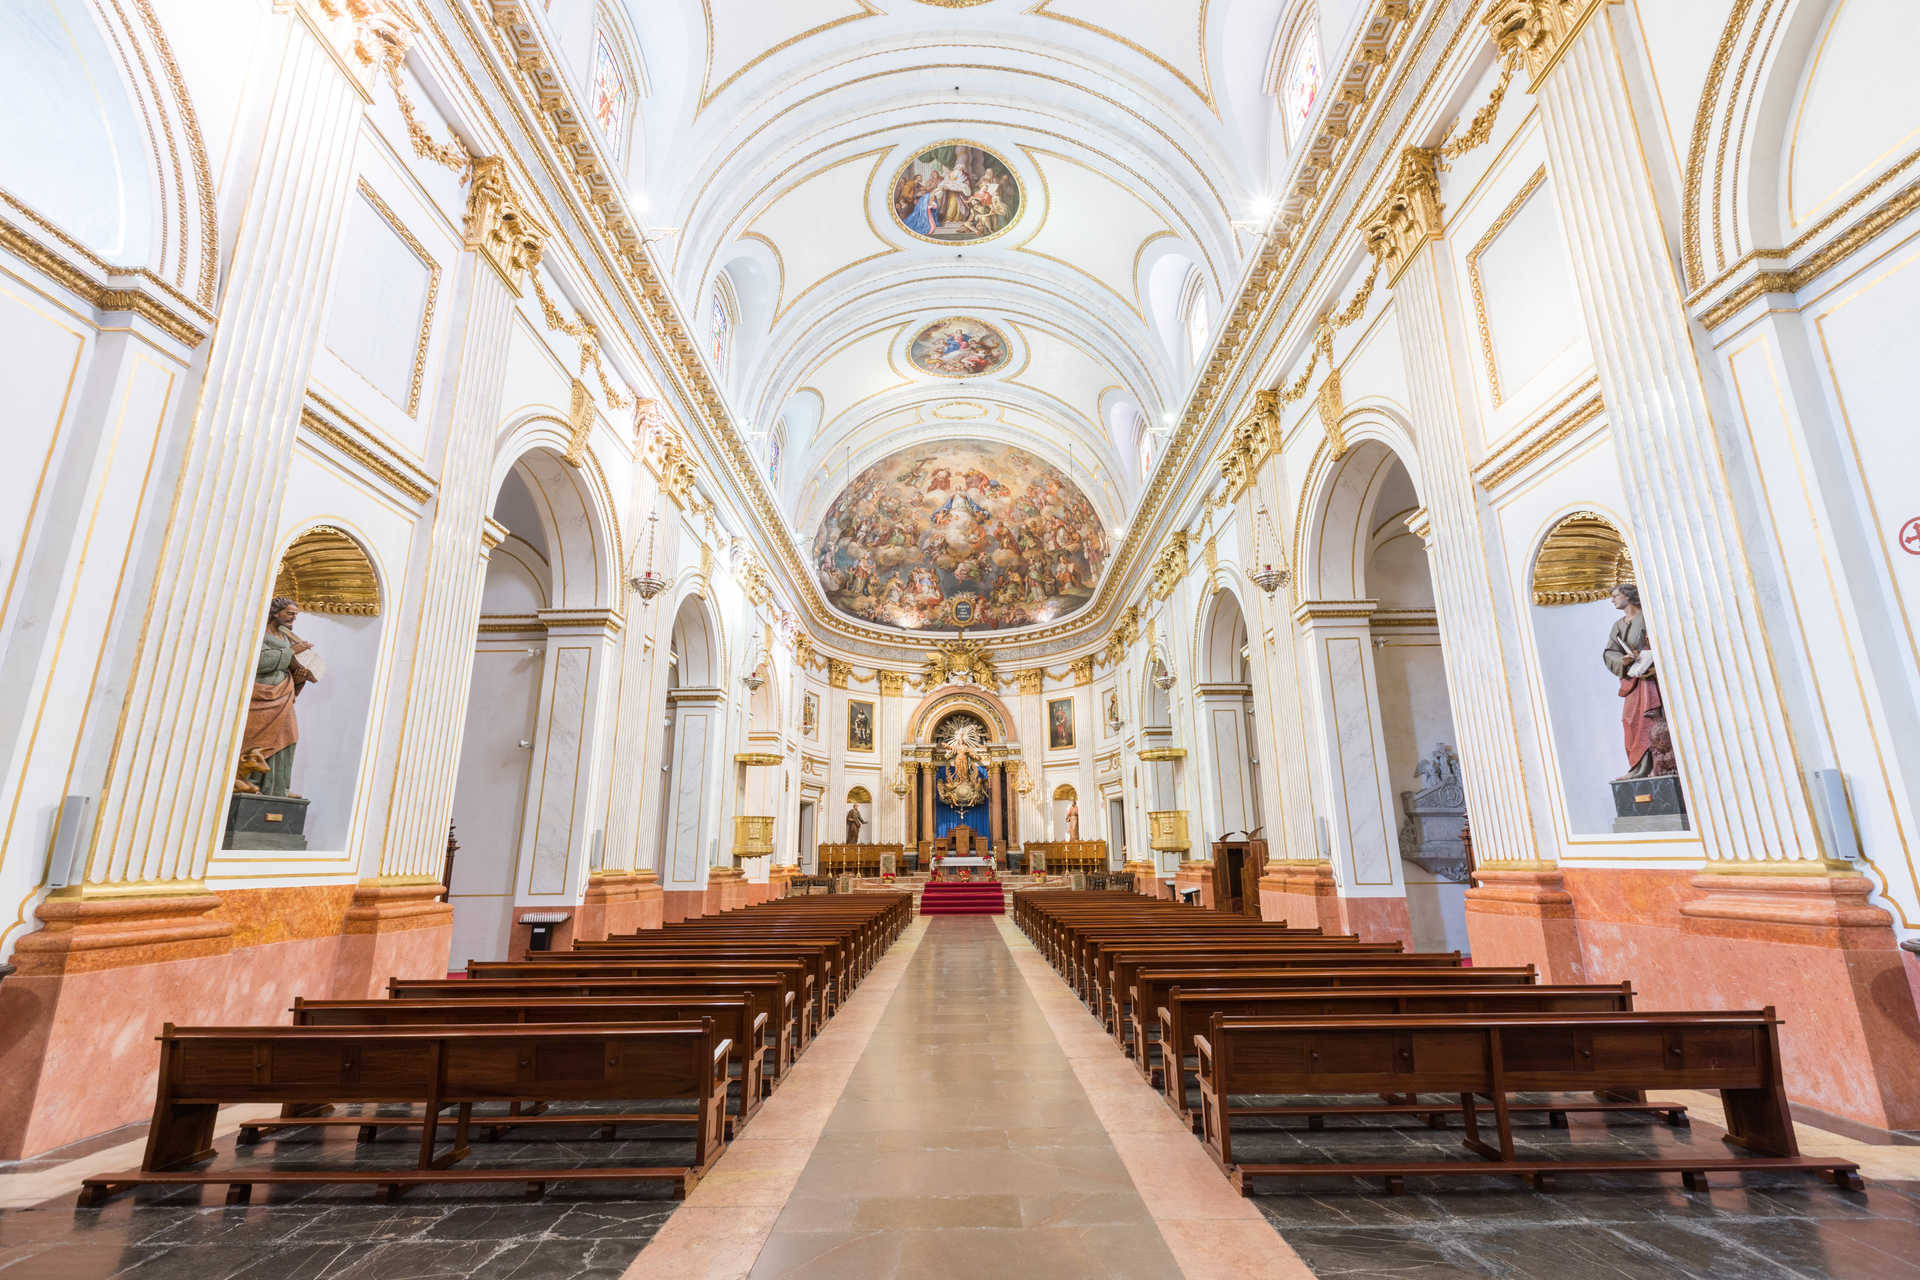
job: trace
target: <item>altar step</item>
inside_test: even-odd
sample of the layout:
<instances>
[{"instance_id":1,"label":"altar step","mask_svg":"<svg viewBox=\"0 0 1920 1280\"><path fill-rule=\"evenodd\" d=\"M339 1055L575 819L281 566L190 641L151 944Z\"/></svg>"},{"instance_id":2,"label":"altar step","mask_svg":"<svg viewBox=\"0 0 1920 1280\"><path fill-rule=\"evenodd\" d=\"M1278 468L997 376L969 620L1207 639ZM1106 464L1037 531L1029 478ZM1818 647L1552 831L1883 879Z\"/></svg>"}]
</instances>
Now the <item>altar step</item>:
<instances>
[{"instance_id":1,"label":"altar step","mask_svg":"<svg viewBox=\"0 0 1920 1280\"><path fill-rule=\"evenodd\" d=\"M977 882L928 882L919 895L919 912L923 915L946 914L1005 914L1005 888L997 881Z\"/></svg>"}]
</instances>

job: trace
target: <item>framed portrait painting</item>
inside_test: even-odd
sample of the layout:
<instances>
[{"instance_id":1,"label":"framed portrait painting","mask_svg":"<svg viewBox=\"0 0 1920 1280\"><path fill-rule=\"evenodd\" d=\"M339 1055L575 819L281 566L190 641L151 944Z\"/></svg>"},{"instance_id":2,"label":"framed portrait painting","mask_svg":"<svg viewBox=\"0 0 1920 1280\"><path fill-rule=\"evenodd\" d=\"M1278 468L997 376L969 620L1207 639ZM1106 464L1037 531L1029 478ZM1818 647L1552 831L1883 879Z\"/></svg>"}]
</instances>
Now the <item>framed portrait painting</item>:
<instances>
[{"instance_id":1,"label":"framed portrait painting","mask_svg":"<svg viewBox=\"0 0 1920 1280\"><path fill-rule=\"evenodd\" d=\"M870 752L874 750L874 701L850 700L848 706L847 750L853 751Z\"/></svg>"},{"instance_id":2,"label":"framed portrait painting","mask_svg":"<svg viewBox=\"0 0 1920 1280\"><path fill-rule=\"evenodd\" d=\"M1048 749L1067 749L1075 746L1074 714L1074 704L1071 698L1049 700L1047 707L1048 735Z\"/></svg>"}]
</instances>

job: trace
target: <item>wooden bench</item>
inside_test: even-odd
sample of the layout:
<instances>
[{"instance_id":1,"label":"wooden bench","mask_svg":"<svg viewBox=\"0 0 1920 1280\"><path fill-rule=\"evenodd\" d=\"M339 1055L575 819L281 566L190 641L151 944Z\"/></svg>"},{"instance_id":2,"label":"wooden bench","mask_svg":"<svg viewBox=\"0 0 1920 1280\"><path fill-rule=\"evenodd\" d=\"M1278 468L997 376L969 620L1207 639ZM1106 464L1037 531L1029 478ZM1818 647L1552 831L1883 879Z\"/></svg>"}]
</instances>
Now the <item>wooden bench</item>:
<instances>
[{"instance_id":1,"label":"wooden bench","mask_svg":"<svg viewBox=\"0 0 1920 1280\"><path fill-rule=\"evenodd\" d=\"M734 1047L731 1072L738 1101L728 1109L729 1138L755 1114L774 1084L764 1071L765 1050L771 1047L767 1013L756 1011L756 1002L745 995L628 996L521 999L468 998L360 1000L312 1000L297 997L290 1015L294 1026L351 1026L516 1025L559 1023L645 1023L711 1020ZM282 1125L243 1126L240 1137L244 1144L263 1130ZM292 1119L291 1124L314 1123L309 1119ZM348 1117L340 1124L364 1124ZM494 1137L504 1126L490 1125Z\"/></svg>"},{"instance_id":2,"label":"wooden bench","mask_svg":"<svg viewBox=\"0 0 1920 1280\"><path fill-rule=\"evenodd\" d=\"M1769 1007L1763 1011L1560 1014L1472 1014L1241 1019L1214 1012L1205 1035L1196 1037L1204 1138L1207 1148L1243 1195L1262 1177L1378 1176L1390 1192L1402 1191L1406 1176L1523 1175L1544 1190L1558 1172L1679 1172L1689 1189L1701 1189L1712 1171L1791 1170L1825 1173L1843 1188L1863 1186L1854 1162L1800 1155L1781 1077L1777 1017ZM1258 1096L1373 1095L1457 1095L1466 1130L1463 1144L1482 1161L1391 1158L1359 1161L1241 1162L1234 1153L1233 1117L1263 1113ZM1509 1095L1516 1092L1564 1093L1713 1088L1721 1092L1730 1143L1747 1154L1720 1156L1703 1151L1635 1159L1521 1159L1515 1155ZM1490 1100L1495 1140L1480 1138L1478 1097Z\"/></svg>"},{"instance_id":3,"label":"wooden bench","mask_svg":"<svg viewBox=\"0 0 1920 1280\"><path fill-rule=\"evenodd\" d=\"M793 996L798 1018L796 1050L804 1050L816 1034L818 1006L810 976L800 961L755 960L751 961L674 960L588 959L577 957L561 961L523 961L471 962L467 968L468 980L531 978L549 981L576 981L582 979L660 977L680 980L735 977L775 976L783 983L782 1008L786 1005L785 995Z\"/></svg>"},{"instance_id":4,"label":"wooden bench","mask_svg":"<svg viewBox=\"0 0 1920 1280\"><path fill-rule=\"evenodd\" d=\"M1176 985L1196 991L1220 989L1257 990L1313 990L1438 985L1447 988L1528 985L1538 976L1532 966L1507 967L1481 966L1453 968L1388 964L1313 967L1269 966L1235 967L1168 965L1164 967L1143 967L1133 975L1130 1000L1131 1048L1136 1061L1151 1064L1150 1052L1158 1030L1157 1011L1165 1002L1167 990Z\"/></svg>"},{"instance_id":5,"label":"wooden bench","mask_svg":"<svg viewBox=\"0 0 1920 1280\"><path fill-rule=\"evenodd\" d=\"M1225 969L1271 967L1383 967L1455 969L1462 966L1458 952L1432 953L1406 953L1391 944L1385 947L1360 944L1322 946L1310 943L1276 942L1222 947L1184 947L1116 948L1099 956L1099 966L1090 976L1087 1001L1118 1041L1125 1041L1134 976L1142 969L1179 966Z\"/></svg>"},{"instance_id":6,"label":"wooden bench","mask_svg":"<svg viewBox=\"0 0 1920 1280\"><path fill-rule=\"evenodd\" d=\"M164 1027L154 1115L140 1168L86 1179L78 1196L81 1207L98 1205L120 1192L144 1185L228 1185L228 1203L245 1203L254 1185L347 1183L378 1186L387 1196L426 1182L520 1183L537 1192L551 1182L665 1180L683 1197L725 1147L723 1112L732 1044L708 1018L697 1023L388 1028L342 1027ZM219 1105L274 1103L310 1108L341 1104L412 1104L420 1111L418 1158L413 1169L187 1168L215 1157L212 1140ZM692 1123L694 1154L690 1164L658 1167L605 1166L582 1169L458 1167L468 1155L474 1106L531 1102L693 1102L693 1112L618 1112L542 1117L543 1123ZM457 1108L451 1145L440 1147L441 1111Z\"/></svg>"},{"instance_id":7,"label":"wooden bench","mask_svg":"<svg viewBox=\"0 0 1920 1280\"><path fill-rule=\"evenodd\" d=\"M748 976L703 979L680 976L625 978L435 979L389 979L388 996L391 1000L464 1000L542 1002L574 998L617 998L738 997L748 1000L756 1017L765 1016L772 1033L772 1061L764 1068L770 1081L778 1083L790 1072L799 1040L799 1012L794 998L777 975Z\"/></svg>"},{"instance_id":8,"label":"wooden bench","mask_svg":"<svg viewBox=\"0 0 1920 1280\"><path fill-rule=\"evenodd\" d=\"M1217 1013L1232 1019L1372 1016L1537 1013L1630 1013L1634 1011L1632 984L1479 986L1436 982L1423 986L1278 991L1227 989L1191 991L1172 985L1157 1012L1159 1061L1149 1072L1151 1081L1160 1087L1170 1107L1200 1133L1201 1117L1189 1086L1197 1087L1197 1057L1192 1053L1194 1036ZM1332 1107L1323 1105L1277 1106L1260 1114L1304 1116L1310 1129L1320 1128L1328 1115L1416 1115L1437 1128L1457 1106L1422 1104L1413 1096L1396 1095L1385 1101ZM1635 1112L1657 1116L1676 1128L1687 1126L1685 1106L1648 1102L1642 1096L1612 1096L1596 1100L1515 1105L1513 1111L1544 1113L1553 1127L1565 1127L1567 1113Z\"/></svg>"}]
</instances>

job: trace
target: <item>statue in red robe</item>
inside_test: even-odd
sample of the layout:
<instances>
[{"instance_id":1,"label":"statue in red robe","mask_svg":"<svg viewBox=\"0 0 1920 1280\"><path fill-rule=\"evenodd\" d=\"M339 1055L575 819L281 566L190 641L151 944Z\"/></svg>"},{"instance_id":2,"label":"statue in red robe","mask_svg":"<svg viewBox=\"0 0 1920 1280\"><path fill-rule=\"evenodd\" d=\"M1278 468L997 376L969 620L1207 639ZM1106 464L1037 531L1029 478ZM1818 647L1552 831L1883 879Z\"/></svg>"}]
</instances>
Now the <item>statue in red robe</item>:
<instances>
[{"instance_id":1,"label":"statue in red robe","mask_svg":"<svg viewBox=\"0 0 1920 1280\"><path fill-rule=\"evenodd\" d=\"M1622 699L1622 724L1628 768L1622 778L1637 778L1672 772L1672 758L1653 648L1635 583L1624 583L1613 589L1612 602L1623 614L1613 627L1602 659L1609 671L1619 678L1619 695Z\"/></svg>"}]
</instances>

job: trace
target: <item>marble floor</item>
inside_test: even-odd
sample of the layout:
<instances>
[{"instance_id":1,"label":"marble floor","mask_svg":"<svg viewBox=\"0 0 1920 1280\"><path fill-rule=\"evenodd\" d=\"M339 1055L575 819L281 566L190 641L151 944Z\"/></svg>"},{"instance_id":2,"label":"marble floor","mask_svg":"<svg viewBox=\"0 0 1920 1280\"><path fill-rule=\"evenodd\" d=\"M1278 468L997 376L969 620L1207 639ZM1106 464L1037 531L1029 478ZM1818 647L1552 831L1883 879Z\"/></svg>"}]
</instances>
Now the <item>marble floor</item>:
<instances>
[{"instance_id":1,"label":"marble floor","mask_svg":"<svg viewBox=\"0 0 1920 1280\"><path fill-rule=\"evenodd\" d=\"M528 1200L487 1190L424 1188L389 1206L349 1188L292 1191L236 1208L190 1192L74 1210L79 1179L138 1162L139 1127L0 1170L0 1280L137 1276L319 1278L776 1277L1418 1277L1920 1277L1920 1145L1873 1144L1800 1126L1802 1148L1858 1160L1870 1187L1847 1194L1807 1178L1717 1178L1706 1194L1647 1178L1570 1178L1546 1195L1495 1179L1425 1184L1393 1198L1345 1180L1267 1188L1250 1200L1235 1195L1203 1150L1006 916L917 920L818 1038L779 1089L686 1202L614 1187ZM1678 1094L1695 1117L1691 1132L1620 1120L1528 1135L1529 1141L1633 1148L1719 1140L1714 1097ZM1451 1144L1458 1137L1384 1124L1309 1133L1281 1126L1245 1139L1292 1151ZM489 1159L564 1164L578 1158L561 1142L531 1134L491 1151ZM311 1130L262 1147L252 1159L310 1161L320 1140ZM222 1137L261 1112L230 1108ZM674 1135L638 1133L623 1142L671 1144Z\"/></svg>"}]
</instances>

